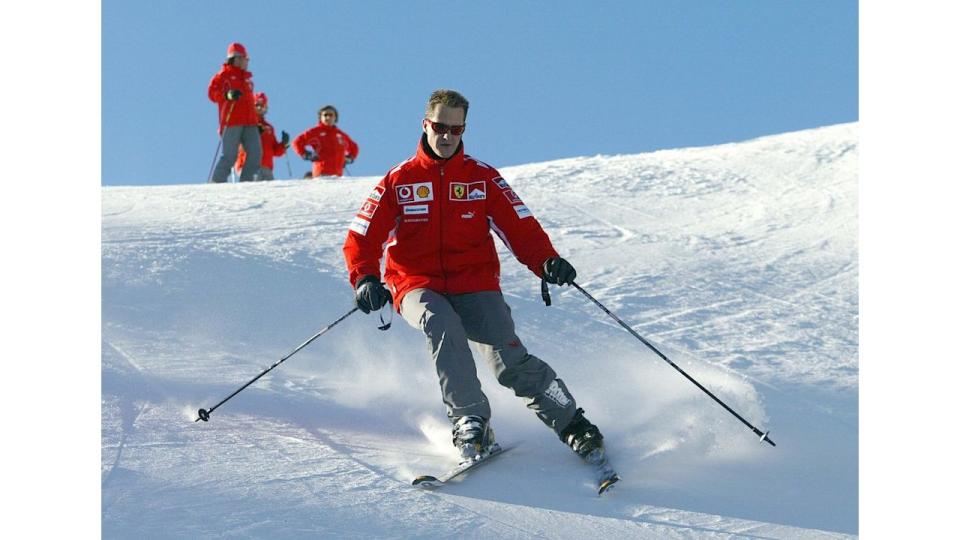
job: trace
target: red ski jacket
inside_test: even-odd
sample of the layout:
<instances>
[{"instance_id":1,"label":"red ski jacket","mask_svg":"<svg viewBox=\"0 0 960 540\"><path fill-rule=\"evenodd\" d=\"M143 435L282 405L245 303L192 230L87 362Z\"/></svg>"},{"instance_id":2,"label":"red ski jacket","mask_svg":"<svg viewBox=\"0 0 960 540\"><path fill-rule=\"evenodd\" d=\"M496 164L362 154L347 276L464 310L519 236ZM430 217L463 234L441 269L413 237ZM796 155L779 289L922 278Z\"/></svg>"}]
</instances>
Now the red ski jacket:
<instances>
[{"instance_id":1,"label":"red ski jacket","mask_svg":"<svg viewBox=\"0 0 960 540\"><path fill-rule=\"evenodd\" d=\"M328 175L342 176L346 158L353 160L358 156L359 149L357 144L344 132L335 126L328 126L322 123L303 132L294 139L292 145L295 152L303 158L307 146L312 147L313 152L318 156L318 160L313 162L312 176Z\"/></svg>"},{"instance_id":2,"label":"red ski jacket","mask_svg":"<svg viewBox=\"0 0 960 540\"><path fill-rule=\"evenodd\" d=\"M273 170L274 157L279 157L285 154L287 148L276 139L275 131L272 125L264 119L260 118L259 126L261 130L261 167ZM246 159L246 153L241 145L235 166L235 169L241 170Z\"/></svg>"},{"instance_id":3,"label":"red ski jacket","mask_svg":"<svg viewBox=\"0 0 960 540\"><path fill-rule=\"evenodd\" d=\"M219 72L213 76L208 87L208 98L218 105L220 132L227 126L252 125L258 124L260 118L255 109L254 92L254 87L252 79L252 73L235 66L225 64ZM225 94L229 90L240 90L242 94L237 101L228 101Z\"/></svg>"},{"instance_id":4,"label":"red ski jacket","mask_svg":"<svg viewBox=\"0 0 960 540\"><path fill-rule=\"evenodd\" d=\"M380 276L380 260L386 251L383 278L393 294L395 308L399 307L404 295L412 289L427 288L441 293L456 294L484 291L499 291L500 264L491 232L497 234L518 260L541 277L543 262L557 254L547 235L527 207L495 169L464 154L462 144L451 158L442 161L426 148L424 136L416 155L392 169L373 189L350 224L343 250L351 284L355 287L358 280L365 275Z\"/></svg>"}]
</instances>

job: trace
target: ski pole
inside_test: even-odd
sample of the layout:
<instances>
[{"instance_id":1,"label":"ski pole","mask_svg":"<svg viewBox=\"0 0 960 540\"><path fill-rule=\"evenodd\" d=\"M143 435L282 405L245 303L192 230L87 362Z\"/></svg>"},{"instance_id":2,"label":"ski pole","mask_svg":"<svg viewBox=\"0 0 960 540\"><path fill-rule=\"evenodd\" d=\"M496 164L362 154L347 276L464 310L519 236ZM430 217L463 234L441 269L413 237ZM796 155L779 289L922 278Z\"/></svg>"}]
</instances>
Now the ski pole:
<instances>
[{"instance_id":1,"label":"ski pole","mask_svg":"<svg viewBox=\"0 0 960 540\"><path fill-rule=\"evenodd\" d=\"M208 421L211 413L227 401L246 388L273 369L302 349L359 309L359 307L355 307L349 311L338 319L311 337L288 354L276 362L274 364L228 396L214 406L209 409L198 409L198 417L195 422L202 420Z\"/></svg>"},{"instance_id":2,"label":"ski pole","mask_svg":"<svg viewBox=\"0 0 960 540\"><path fill-rule=\"evenodd\" d=\"M575 282L570 283L608 315L612 318L622 327L639 340L685 377L748 427L757 435L760 436L761 442L767 442L773 446L777 446L769 437L769 431L763 432L751 424L740 415L668 358L653 345L640 335Z\"/></svg>"},{"instance_id":3,"label":"ski pole","mask_svg":"<svg viewBox=\"0 0 960 540\"><path fill-rule=\"evenodd\" d=\"M292 171L289 158L289 153L285 152L286 163L288 171L288 176L291 180L293 178Z\"/></svg>"},{"instance_id":4,"label":"ski pole","mask_svg":"<svg viewBox=\"0 0 960 540\"><path fill-rule=\"evenodd\" d=\"M223 143L223 138L224 134L221 133L214 155L210 170L208 174L208 178L207 183L210 183L212 181L212 177L219 153L220 153L220 149ZM223 124L225 133L226 126L232 113L232 111L237 101L232 101L229 109Z\"/></svg>"}]
</instances>

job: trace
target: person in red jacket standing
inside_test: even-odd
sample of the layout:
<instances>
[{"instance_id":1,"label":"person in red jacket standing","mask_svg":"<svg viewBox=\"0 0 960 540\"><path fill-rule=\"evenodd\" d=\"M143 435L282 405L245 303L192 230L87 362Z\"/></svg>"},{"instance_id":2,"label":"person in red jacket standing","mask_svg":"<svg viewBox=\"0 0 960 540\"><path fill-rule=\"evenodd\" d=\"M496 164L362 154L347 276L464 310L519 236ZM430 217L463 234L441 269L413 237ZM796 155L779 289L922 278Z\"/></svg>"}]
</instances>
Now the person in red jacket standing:
<instances>
[{"instance_id":1,"label":"person in red jacket standing","mask_svg":"<svg viewBox=\"0 0 960 540\"><path fill-rule=\"evenodd\" d=\"M236 158L241 144L250 158L240 173L239 181L252 181L258 169L261 159L260 133L258 128L259 120L254 101L254 87L251 74L247 69L249 58L245 49L240 43L233 43L228 46L226 60L221 69L211 80L208 87L208 98L219 106L219 132L222 137L222 152L210 180L215 183L225 183Z\"/></svg>"},{"instance_id":2,"label":"person in red jacket standing","mask_svg":"<svg viewBox=\"0 0 960 540\"><path fill-rule=\"evenodd\" d=\"M414 156L394 167L373 189L350 224L343 249L358 308L365 313L380 309L390 300L408 324L423 331L439 377L443 400L453 427L453 441L464 461L478 458L494 442L489 401L481 389L468 341L473 341L495 373L499 383L514 390L534 413L580 456L591 463L606 463L602 434L584 416L563 381L548 364L529 352L516 334L509 306L505 302L499 287L500 265L491 232L497 235L524 266L548 282L560 285L573 283L577 271L557 253L546 233L522 200L495 168L465 154L462 141L469 101L453 90L437 90L429 97L422 125L423 133ZM386 252L384 278L389 290L381 283L380 260Z\"/></svg>"},{"instance_id":3,"label":"person in red jacket standing","mask_svg":"<svg viewBox=\"0 0 960 540\"><path fill-rule=\"evenodd\" d=\"M281 140L277 142L274 128L265 118L268 108L268 100L265 93L260 92L255 95L255 107L259 117L259 127L262 152L261 164L255 176L256 181L274 180L273 167L274 158L284 155L289 144L289 133L281 131ZM246 152L241 147L234 170L240 171L246 160Z\"/></svg>"},{"instance_id":4,"label":"person in red jacket standing","mask_svg":"<svg viewBox=\"0 0 960 540\"><path fill-rule=\"evenodd\" d=\"M294 151L305 160L313 162L312 171L312 177L325 176L342 176L345 165L351 163L357 158L359 151L358 145L344 132L337 127L338 117L338 111L331 105L326 105L318 111L319 120L318 125L307 130L296 137L293 142Z\"/></svg>"}]
</instances>

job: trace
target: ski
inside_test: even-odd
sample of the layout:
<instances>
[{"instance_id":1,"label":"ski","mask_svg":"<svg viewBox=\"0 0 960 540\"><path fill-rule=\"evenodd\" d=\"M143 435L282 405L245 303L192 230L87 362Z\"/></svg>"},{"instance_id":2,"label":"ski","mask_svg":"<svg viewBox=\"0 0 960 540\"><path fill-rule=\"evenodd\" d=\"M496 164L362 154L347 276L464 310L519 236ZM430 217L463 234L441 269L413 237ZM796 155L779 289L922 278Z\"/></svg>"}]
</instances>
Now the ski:
<instances>
[{"instance_id":1,"label":"ski","mask_svg":"<svg viewBox=\"0 0 960 540\"><path fill-rule=\"evenodd\" d=\"M598 496L602 495L615 483L620 480L618 474L614 473L612 475L600 481L598 488Z\"/></svg>"},{"instance_id":2,"label":"ski","mask_svg":"<svg viewBox=\"0 0 960 540\"><path fill-rule=\"evenodd\" d=\"M495 457L511 449L512 447L503 448L498 443L494 443L489 449L474 459L462 463L439 476L423 475L417 477L412 481L412 485L427 488L437 488L441 487L454 478L485 463Z\"/></svg>"},{"instance_id":3,"label":"ski","mask_svg":"<svg viewBox=\"0 0 960 540\"><path fill-rule=\"evenodd\" d=\"M424 488L438 488L443 486L453 479L491 460L497 456L513 448L513 447L501 447L498 443L494 443L491 448L475 459L461 463L448 471L438 476L428 475L420 475L413 479L412 485ZM592 453L585 458L586 463L594 468L595 475L597 479L598 496L602 495L621 479L618 474L613 468L603 451L599 450Z\"/></svg>"},{"instance_id":4,"label":"ski","mask_svg":"<svg viewBox=\"0 0 960 540\"><path fill-rule=\"evenodd\" d=\"M614 484L621 479L610 463L602 449L592 451L584 460L594 468L598 484L598 496L602 495Z\"/></svg>"}]
</instances>

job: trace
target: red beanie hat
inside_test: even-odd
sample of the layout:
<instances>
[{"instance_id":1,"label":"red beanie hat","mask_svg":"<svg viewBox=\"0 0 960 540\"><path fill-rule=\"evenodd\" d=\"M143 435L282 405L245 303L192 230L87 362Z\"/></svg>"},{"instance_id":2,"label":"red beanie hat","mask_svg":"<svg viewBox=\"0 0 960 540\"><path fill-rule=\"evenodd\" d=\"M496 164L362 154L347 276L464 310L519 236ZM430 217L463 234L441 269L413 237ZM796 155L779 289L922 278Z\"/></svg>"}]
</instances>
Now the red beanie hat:
<instances>
[{"instance_id":1,"label":"red beanie hat","mask_svg":"<svg viewBox=\"0 0 960 540\"><path fill-rule=\"evenodd\" d=\"M268 105L268 101L267 96L264 92L260 92L255 94L255 103L260 104L258 103L262 103L265 107L266 106Z\"/></svg>"},{"instance_id":2,"label":"red beanie hat","mask_svg":"<svg viewBox=\"0 0 960 540\"><path fill-rule=\"evenodd\" d=\"M229 45L227 51L227 59L231 58L235 56L240 56L247 57L247 52L245 48L242 44L234 42Z\"/></svg>"}]
</instances>

